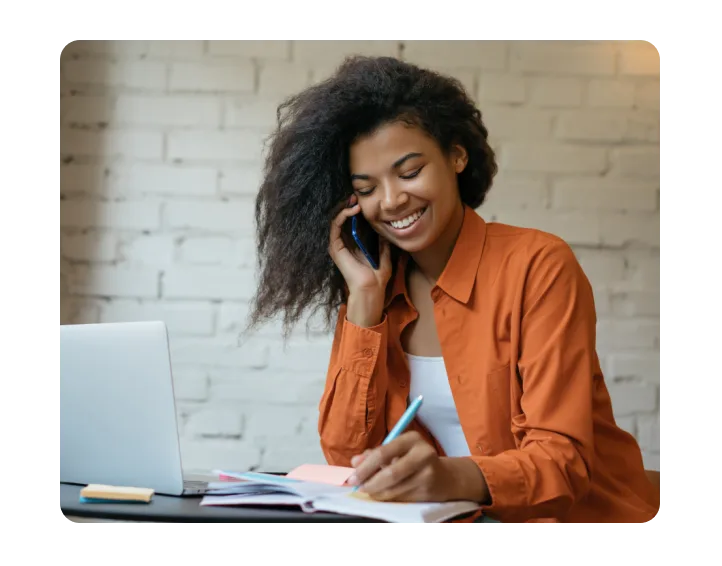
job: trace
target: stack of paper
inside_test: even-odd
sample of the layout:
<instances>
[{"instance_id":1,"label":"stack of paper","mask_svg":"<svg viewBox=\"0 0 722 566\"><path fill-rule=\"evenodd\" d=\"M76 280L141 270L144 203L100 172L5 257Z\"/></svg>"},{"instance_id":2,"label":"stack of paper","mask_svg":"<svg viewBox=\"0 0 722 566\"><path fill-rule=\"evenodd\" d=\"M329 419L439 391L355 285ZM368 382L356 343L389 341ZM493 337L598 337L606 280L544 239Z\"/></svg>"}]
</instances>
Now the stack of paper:
<instances>
[{"instance_id":1,"label":"stack of paper","mask_svg":"<svg viewBox=\"0 0 722 566\"><path fill-rule=\"evenodd\" d=\"M240 473L218 472L240 481L234 482L229 481L217 482L209 485L209 490L200 505L284 505L297 506L306 512L323 511L349 515L373 518L389 522L441 522L477 510L479 506L473 502L463 501L440 503L391 503L375 501L345 485L333 485L259 473Z\"/></svg>"}]
</instances>

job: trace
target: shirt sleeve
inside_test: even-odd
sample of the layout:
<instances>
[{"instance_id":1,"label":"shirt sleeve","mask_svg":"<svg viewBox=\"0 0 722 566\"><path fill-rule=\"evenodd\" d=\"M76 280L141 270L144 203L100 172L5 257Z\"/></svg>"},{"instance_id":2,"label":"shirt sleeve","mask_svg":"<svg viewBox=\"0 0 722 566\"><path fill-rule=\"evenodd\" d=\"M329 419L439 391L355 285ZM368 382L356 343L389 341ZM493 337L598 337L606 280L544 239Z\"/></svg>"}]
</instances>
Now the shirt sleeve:
<instances>
[{"instance_id":1,"label":"shirt sleeve","mask_svg":"<svg viewBox=\"0 0 722 566\"><path fill-rule=\"evenodd\" d=\"M518 448L497 455L472 457L486 478L492 503L484 508L485 512L510 520L524 520L543 517L563 517L565 512L589 491L593 450L593 396L596 385L602 377L596 350L596 317L592 288L570 247L559 239L536 252L529 263L525 278L522 299L518 369L522 381L521 416L518 423L524 436Z\"/></svg>"},{"instance_id":2,"label":"shirt sleeve","mask_svg":"<svg viewBox=\"0 0 722 566\"><path fill-rule=\"evenodd\" d=\"M388 382L387 373L387 349L388 323L385 313L383 320L377 326L366 328L357 326L346 319L346 305L342 305L339 311L324 392L319 407L319 431L322 449L329 464L349 467L352 457L382 442L385 431L385 402Z\"/></svg>"}]
</instances>

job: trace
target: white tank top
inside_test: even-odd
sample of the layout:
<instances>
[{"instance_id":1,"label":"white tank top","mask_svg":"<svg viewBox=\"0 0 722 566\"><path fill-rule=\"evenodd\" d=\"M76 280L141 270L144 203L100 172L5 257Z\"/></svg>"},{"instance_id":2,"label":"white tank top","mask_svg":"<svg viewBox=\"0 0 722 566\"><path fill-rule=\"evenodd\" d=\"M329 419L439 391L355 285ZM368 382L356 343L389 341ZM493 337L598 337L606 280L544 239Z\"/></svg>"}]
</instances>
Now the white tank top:
<instances>
[{"instance_id":1,"label":"white tank top","mask_svg":"<svg viewBox=\"0 0 722 566\"><path fill-rule=\"evenodd\" d=\"M410 370L410 398L415 398L420 395L424 396L423 404L417 413L417 418L429 431L443 449L447 456L454 457L470 456L470 452L460 424L457 411L449 384L444 362L442 357L425 357L406 354Z\"/></svg>"}]
</instances>

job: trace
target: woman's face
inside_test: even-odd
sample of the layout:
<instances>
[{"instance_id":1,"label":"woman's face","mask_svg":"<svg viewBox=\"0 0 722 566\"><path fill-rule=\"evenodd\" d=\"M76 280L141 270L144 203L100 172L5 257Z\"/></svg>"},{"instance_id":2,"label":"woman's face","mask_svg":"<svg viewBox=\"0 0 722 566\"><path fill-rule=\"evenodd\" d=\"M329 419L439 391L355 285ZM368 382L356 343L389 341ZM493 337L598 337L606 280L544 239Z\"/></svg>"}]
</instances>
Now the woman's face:
<instances>
[{"instance_id":1,"label":"woman's face","mask_svg":"<svg viewBox=\"0 0 722 566\"><path fill-rule=\"evenodd\" d=\"M421 129L401 122L394 122L382 126L372 133L356 141L350 148L350 165L352 185L364 216L379 234L398 247L410 253L422 251L436 242L463 209L458 190L457 176L467 165L467 152L461 147L455 147L449 156L444 155L436 141Z\"/></svg>"}]
</instances>

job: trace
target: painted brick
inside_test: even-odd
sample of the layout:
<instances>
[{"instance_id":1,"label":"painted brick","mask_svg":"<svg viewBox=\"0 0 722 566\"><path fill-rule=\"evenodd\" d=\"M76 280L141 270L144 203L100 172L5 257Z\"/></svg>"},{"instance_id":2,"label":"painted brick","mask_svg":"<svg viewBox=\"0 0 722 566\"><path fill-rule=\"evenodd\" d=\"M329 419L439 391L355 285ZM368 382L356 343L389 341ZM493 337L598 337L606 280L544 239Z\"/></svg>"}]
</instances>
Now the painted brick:
<instances>
[{"instance_id":1,"label":"painted brick","mask_svg":"<svg viewBox=\"0 0 722 566\"><path fill-rule=\"evenodd\" d=\"M162 234L143 234L126 238L120 245L119 254L123 261L131 264L153 266L167 266L173 263L174 259L175 240L172 235Z\"/></svg>"},{"instance_id":2,"label":"painted brick","mask_svg":"<svg viewBox=\"0 0 722 566\"><path fill-rule=\"evenodd\" d=\"M107 55L139 56L145 54L148 49L148 41L126 40L75 40L64 47L61 57L65 57L82 54Z\"/></svg>"},{"instance_id":3,"label":"painted brick","mask_svg":"<svg viewBox=\"0 0 722 566\"><path fill-rule=\"evenodd\" d=\"M205 131L201 133L197 131L175 131L168 134L168 159L173 160L201 160L206 161L210 160L257 161L261 159L265 140L267 133L246 131L241 132L217 131Z\"/></svg>"},{"instance_id":4,"label":"painted brick","mask_svg":"<svg viewBox=\"0 0 722 566\"><path fill-rule=\"evenodd\" d=\"M641 317L660 315L660 296L659 292L641 292L629 291L615 293L611 295L612 311L616 316Z\"/></svg>"},{"instance_id":5,"label":"painted brick","mask_svg":"<svg viewBox=\"0 0 722 566\"><path fill-rule=\"evenodd\" d=\"M198 230L210 232L216 232L233 233L240 236L255 236L254 211L254 203L250 199L243 201L213 202L188 202L180 201L166 203L164 210L164 226L171 229Z\"/></svg>"},{"instance_id":6,"label":"painted brick","mask_svg":"<svg viewBox=\"0 0 722 566\"><path fill-rule=\"evenodd\" d=\"M226 101L225 116L225 125L229 128L251 128L269 131L276 125L276 114L278 106L281 102L281 99L275 96L265 96L259 99L254 97L236 98Z\"/></svg>"},{"instance_id":7,"label":"painted brick","mask_svg":"<svg viewBox=\"0 0 722 566\"><path fill-rule=\"evenodd\" d=\"M611 379L624 378L622 379L633 378L646 381L652 383L659 384L660 378L660 360L659 353L651 352L639 352L615 353L609 356L608 371L607 377Z\"/></svg>"},{"instance_id":8,"label":"painted brick","mask_svg":"<svg viewBox=\"0 0 722 566\"><path fill-rule=\"evenodd\" d=\"M310 77L310 71L307 67L286 63L267 63L260 69L259 76L259 93L261 96L274 95L289 95L300 91L311 84Z\"/></svg>"},{"instance_id":9,"label":"painted brick","mask_svg":"<svg viewBox=\"0 0 722 566\"><path fill-rule=\"evenodd\" d=\"M166 195L175 197L194 196L215 196L217 185L217 171L211 167L201 167L134 163L126 166L113 166L107 183L110 191L122 194L151 194Z\"/></svg>"},{"instance_id":10,"label":"painted brick","mask_svg":"<svg viewBox=\"0 0 722 566\"><path fill-rule=\"evenodd\" d=\"M166 65L160 62L142 61L131 61L121 62L86 60L71 60L61 63L61 72L68 83L95 85L122 89L145 90L159 91L164 89L166 85Z\"/></svg>"},{"instance_id":11,"label":"painted brick","mask_svg":"<svg viewBox=\"0 0 722 566\"><path fill-rule=\"evenodd\" d=\"M243 431L243 423L242 414L236 410L215 408L211 410L199 410L188 415L188 418L184 430L185 436L190 437L217 438L235 438L240 439Z\"/></svg>"},{"instance_id":12,"label":"painted brick","mask_svg":"<svg viewBox=\"0 0 722 566\"><path fill-rule=\"evenodd\" d=\"M257 468L261 461L261 449L257 446L245 441L236 439L196 439L181 437L181 452L184 471L191 473L210 473L216 469L221 469L239 471L246 471Z\"/></svg>"},{"instance_id":13,"label":"painted brick","mask_svg":"<svg viewBox=\"0 0 722 566\"><path fill-rule=\"evenodd\" d=\"M500 41L408 41L404 43L403 56L405 60L424 66L467 67L486 70L500 70L506 67L508 47L507 42Z\"/></svg>"},{"instance_id":14,"label":"painted brick","mask_svg":"<svg viewBox=\"0 0 722 566\"><path fill-rule=\"evenodd\" d=\"M355 55L384 56L398 56L399 48L398 42L390 41L336 41L332 42L319 40L310 40L306 41L294 41L292 47L292 61L307 63L329 62L340 63L346 56Z\"/></svg>"},{"instance_id":15,"label":"painted brick","mask_svg":"<svg viewBox=\"0 0 722 566\"><path fill-rule=\"evenodd\" d=\"M483 217L486 209L492 211L507 208L518 208L541 209L545 208L548 200L548 192L544 179L534 175L500 172L494 179L493 184L480 211Z\"/></svg>"},{"instance_id":16,"label":"painted brick","mask_svg":"<svg viewBox=\"0 0 722 566\"><path fill-rule=\"evenodd\" d=\"M331 351L331 340L328 338L321 338L313 340L307 340L299 337L291 339L281 348L276 351L270 361L270 368L273 370L281 370L292 371L302 366L305 370L310 371L315 370L324 374L327 370Z\"/></svg>"},{"instance_id":17,"label":"painted brick","mask_svg":"<svg viewBox=\"0 0 722 566\"><path fill-rule=\"evenodd\" d=\"M628 127L628 122L626 116L619 114L614 114L598 112L580 111L582 112L565 112L558 117L555 129L555 138L565 141L578 141L621 142L625 137Z\"/></svg>"},{"instance_id":18,"label":"painted brick","mask_svg":"<svg viewBox=\"0 0 722 566\"><path fill-rule=\"evenodd\" d=\"M104 124L108 124L113 118L115 111L115 101L112 97L106 96L67 96L61 99L61 124L75 126L79 125Z\"/></svg>"},{"instance_id":19,"label":"painted brick","mask_svg":"<svg viewBox=\"0 0 722 566\"><path fill-rule=\"evenodd\" d=\"M122 125L145 125L191 127L212 127L220 125L220 101L216 99L193 96L156 96L122 95L118 97L112 117L114 123Z\"/></svg>"},{"instance_id":20,"label":"painted brick","mask_svg":"<svg viewBox=\"0 0 722 566\"><path fill-rule=\"evenodd\" d=\"M642 412L654 411L657 407L657 389L654 385L632 382L622 382L609 385L609 389L614 415L620 417Z\"/></svg>"},{"instance_id":21,"label":"painted brick","mask_svg":"<svg viewBox=\"0 0 722 566\"><path fill-rule=\"evenodd\" d=\"M646 76L659 76L660 72L660 57L658 51L652 44L644 42L639 42L633 48L621 50L620 59L620 73L623 75Z\"/></svg>"},{"instance_id":22,"label":"painted brick","mask_svg":"<svg viewBox=\"0 0 722 566\"><path fill-rule=\"evenodd\" d=\"M519 73L561 75L600 76L612 76L615 72L615 60L616 56L613 46L606 44L572 44L568 42L556 41L526 41L513 43L511 48L510 65L512 72Z\"/></svg>"},{"instance_id":23,"label":"painted brick","mask_svg":"<svg viewBox=\"0 0 722 566\"><path fill-rule=\"evenodd\" d=\"M98 131L71 130L62 129L61 134L61 154L67 156L90 156L131 159L161 159L163 151L163 135L159 132L128 131L118 130L114 131L108 130Z\"/></svg>"},{"instance_id":24,"label":"painted brick","mask_svg":"<svg viewBox=\"0 0 722 566\"><path fill-rule=\"evenodd\" d=\"M151 268L134 268L111 266L98 266L78 266L68 279L68 289L71 294L76 295L111 297L127 297L154 298L158 296L158 270Z\"/></svg>"},{"instance_id":25,"label":"painted brick","mask_svg":"<svg viewBox=\"0 0 722 566\"><path fill-rule=\"evenodd\" d=\"M71 163L60 166L60 190L62 194L84 193L95 194L101 194L105 188L106 180L105 167L98 165L91 165Z\"/></svg>"},{"instance_id":26,"label":"painted brick","mask_svg":"<svg viewBox=\"0 0 722 566\"><path fill-rule=\"evenodd\" d=\"M178 338L170 342L171 357L173 365L180 364L201 364L207 367L223 367L257 369L262 369L268 365L269 355L269 347L268 343L251 340L246 343L239 345L237 337L223 336L219 337L197 338Z\"/></svg>"},{"instance_id":27,"label":"painted brick","mask_svg":"<svg viewBox=\"0 0 722 566\"><path fill-rule=\"evenodd\" d=\"M248 415L246 433L248 437L256 440L271 439L275 440L279 438L294 439L297 445L309 445L309 437L300 435L303 431L312 432L317 436L318 407L316 402L308 406L298 405L290 405L271 403L253 403L255 409L252 414Z\"/></svg>"},{"instance_id":28,"label":"painted brick","mask_svg":"<svg viewBox=\"0 0 722 566\"><path fill-rule=\"evenodd\" d=\"M211 375L210 395L211 401L228 402L265 403L269 401L268 391L274 391L273 404L306 405L316 405L322 396L326 377L325 372L310 372L302 370L298 371L280 372L220 370L212 370Z\"/></svg>"},{"instance_id":29,"label":"painted brick","mask_svg":"<svg viewBox=\"0 0 722 566\"><path fill-rule=\"evenodd\" d=\"M525 78L514 75L483 73L478 81L478 98L482 106L487 103L498 104L522 104L526 99L526 93L527 87Z\"/></svg>"},{"instance_id":30,"label":"painted brick","mask_svg":"<svg viewBox=\"0 0 722 566\"><path fill-rule=\"evenodd\" d=\"M632 180L620 178L578 177L564 177L553 181L552 186L552 203L555 208L570 209L582 209L592 211L652 211L656 210L658 183Z\"/></svg>"},{"instance_id":31,"label":"painted brick","mask_svg":"<svg viewBox=\"0 0 722 566\"><path fill-rule=\"evenodd\" d=\"M595 218L576 211L565 212L549 211L502 210L494 213L492 219L502 223L536 229L556 235L571 244L598 244L600 240L600 227Z\"/></svg>"},{"instance_id":32,"label":"painted brick","mask_svg":"<svg viewBox=\"0 0 722 566\"><path fill-rule=\"evenodd\" d=\"M148 42L148 54L149 58L155 58L167 60L179 60L198 59L202 57L204 52L204 42L200 40L193 41L189 40L175 41L177 40L154 40Z\"/></svg>"},{"instance_id":33,"label":"painted brick","mask_svg":"<svg viewBox=\"0 0 722 566\"><path fill-rule=\"evenodd\" d=\"M551 112L488 105L482 109L482 120L486 126L492 139L509 140L549 139L551 133L553 116Z\"/></svg>"},{"instance_id":34,"label":"painted brick","mask_svg":"<svg viewBox=\"0 0 722 566\"><path fill-rule=\"evenodd\" d=\"M624 139L629 142L659 142L660 132L660 116L658 110L636 110L629 113L627 117L627 129Z\"/></svg>"},{"instance_id":35,"label":"painted brick","mask_svg":"<svg viewBox=\"0 0 722 566\"><path fill-rule=\"evenodd\" d=\"M622 147L611 150L611 174L618 176L622 176L638 178L658 179L660 172L660 156L658 147Z\"/></svg>"},{"instance_id":36,"label":"painted brick","mask_svg":"<svg viewBox=\"0 0 722 566\"><path fill-rule=\"evenodd\" d=\"M77 201L61 201L60 208L60 225L64 228L105 228L123 230L151 230L160 226L160 203L150 201L134 202Z\"/></svg>"},{"instance_id":37,"label":"painted brick","mask_svg":"<svg viewBox=\"0 0 722 566\"><path fill-rule=\"evenodd\" d=\"M640 243L659 248L660 234L660 218L658 214L652 213L631 213L626 214L622 213L613 213L600 215L601 237L602 243L611 246L621 246L633 243Z\"/></svg>"},{"instance_id":38,"label":"painted brick","mask_svg":"<svg viewBox=\"0 0 722 566\"><path fill-rule=\"evenodd\" d=\"M600 320L597 325L598 333L598 345L601 350L634 350L643 349L652 350L659 339L660 325L658 320L630 320L619 319L615 320Z\"/></svg>"},{"instance_id":39,"label":"painted brick","mask_svg":"<svg viewBox=\"0 0 722 566\"><path fill-rule=\"evenodd\" d=\"M224 195L250 195L255 196L258 192L262 183L263 174L261 164L255 166L251 165L230 169L223 169L220 173L220 193Z\"/></svg>"},{"instance_id":40,"label":"painted brick","mask_svg":"<svg viewBox=\"0 0 722 566\"><path fill-rule=\"evenodd\" d=\"M623 255L617 252L612 252L607 250L585 249L581 250L575 249L575 254L583 270L592 283L596 285L607 285L620 280L624 277L625 269L625 261Z\"/></svg>"},{"instance_id":41,"label":"painted brick","mask_svg":"<svg viewBox=\"0 0 722 566\"><path fill-rule=\"evenodd\" d=\"M227 237L189 237L181 238L178 249L179 262L200 265L225 265L241 267L255 267L255 240L249 237L238 239Z\"/></svg>"},{"instance_id":42,"label":"painted brick","mask_svg":"<svg viewBox=\"0 0 722 566\"><path fill-rule=\"evenodd\" d=\"M169 87L171 91L196 92L253 92L255 81L255 72L253 66L249 63L239 63L230 64L188 63L172 63L170 69Z\"/></svg>"},{"instance_id":43,"label":"painted brick","mask_svg":"<svg viewBox=\"0 0 722 566\"><path fill-rule=\"evenodd\" d=\"M536 106L552 108L577 107L581 105L582 99L582 83L579 79L567 78L555 78L535 78L530 80L530 95L529 99L531 104Z\"/></svg>"},{"instance_id":44,"label":"painted brick","mask_svg":"<svg viewBox=\"0 0 722 566\"><path fill-rule=\"evenodd\" d=\"M604 79L594 79L589 82L588 87L587 102L590 107L599 108L632 108L635 100L635 85L632 83L619 82L618 80Z\"/></svg>"},{"instance_id":45,"label":"painted brick","mask_svg":"<svg viewBox=\"0 0 722 566\"><path fill-rule=\"evenodd\" d=\"M103 233L89 233L91 234L61 235L61 244L62 256L70 260L88 261L95 262L106 262L115 261L117 254L118 239L115 234Z\"/></svg>"},{"instance_id":46,"label":"painted brick","mask_svg":"<svg viewBox=\"0 0 722 566\"><path fill-rule=\"evenodd\" d=\"M290 41L241 40L233 41L208 41L208 52L210 56L249 58L279 60L288 60L290 51Z\"/></svg>"},{"instance_id":47,"label":"painted brick","mask_svg":"<svg viewBox=\"0 0 722 566\"><path fill-rule=\"evenodd\" d=\"M660 109L660 86L659 82L646 82L638 85L634 96L635 104L638 108L658 110Z\"/></svg>"},{"instance_id":48,"label":"painted brick","mask_svg":"<svg viewBox=\"0 0 722 566\"><path fill-rule=\"evenodd\" d=\"M174 395L177 400L182 401L207 401L209 393L209 378L206 370L201 368L180 366L182 367L173 367L173 375Z\"/></svg>"},{"instance_id":49,"label":"painted brick","mask_svg":"<svg viewBox=\"0 0 722 566\"><path fill-rule=\"evenodd\" d=\"M204 336L211 335L214 330L214 313L210 304L205 302L185 302L171 303L142 300L126 300L116 299L102 305L100 316L101 322L118 322L151 321L160 320L166 323L171 340L178 336Z\"/></svg>"},{"instance_id":50,"label":"painted brick","mask_svg":"<svg viewBox=\"0 0 722 566\"><path fill-rule=\"evenodd\" d=\"M200 266L196 267L177 267L166 269L162 281L162 297L172 299L248 300L253 296L255 289L255 278L253 269L211 267Z\"/></svg>"},{"instance_id":51,"label":"painted brick","mask_svg":"<svg viewBox=\"0 0 722 566\"><path fill-rule=\"evenodd\" d=\"M545 173L577 173L598 174L603 172L607 166L607 158L606 151L600 148L544 143L534 143L508 142L502 146L499 160L502 166L510 171L521 171Z\"/></svg>"}]
</instances>

